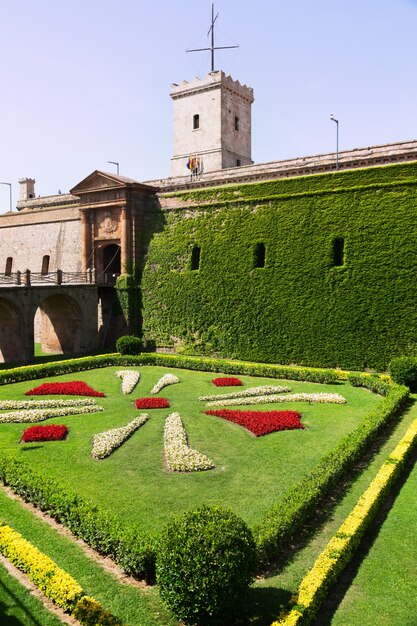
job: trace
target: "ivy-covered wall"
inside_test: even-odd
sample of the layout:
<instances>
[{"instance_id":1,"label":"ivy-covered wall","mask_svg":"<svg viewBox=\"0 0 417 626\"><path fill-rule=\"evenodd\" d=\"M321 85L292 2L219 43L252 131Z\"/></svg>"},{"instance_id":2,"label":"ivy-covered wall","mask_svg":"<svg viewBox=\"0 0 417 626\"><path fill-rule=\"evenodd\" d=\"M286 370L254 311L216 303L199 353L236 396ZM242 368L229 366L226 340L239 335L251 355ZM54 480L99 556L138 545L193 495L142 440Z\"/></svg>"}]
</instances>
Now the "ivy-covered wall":
<instances>
[{"instance_id":1,"label":"ivy-covered wall","mask_svg":"<svg viewBox=\"0 0 417 626\"><path fill-rule=\"evenodd\" d=\"M143 333L146 338L155 340L158 346L174 346L178 350L194 353L214 354L248 360L302 365L384 369L394 355L417 354L417 162L329 174L172 194L182 208L165 210L165 228L151 239L141 282Z\"/></svg>"}]
</instances>

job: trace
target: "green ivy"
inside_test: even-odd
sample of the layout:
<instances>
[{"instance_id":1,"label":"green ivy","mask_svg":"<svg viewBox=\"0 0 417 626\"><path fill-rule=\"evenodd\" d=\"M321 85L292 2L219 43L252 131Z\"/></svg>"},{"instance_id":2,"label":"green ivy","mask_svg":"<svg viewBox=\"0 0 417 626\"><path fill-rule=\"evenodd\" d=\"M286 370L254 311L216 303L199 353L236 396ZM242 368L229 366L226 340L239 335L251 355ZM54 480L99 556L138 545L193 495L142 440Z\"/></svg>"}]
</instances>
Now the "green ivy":
<instances>
[{"instance_id":1,"label":"green ivy","mask_svg":"<svg viewBox=\"0 0 417 626\"><path fill-rule=\"evenodd\" d=\"M186 354L208 354L261 362L383 370L394 356L417 353L417 310L415 293L417 273L417 234L414 209L417 205L417 167L416 162L345 172L200 190L174 195L188 207L165 211L165 226L150 242L141 284L143 335L160 346L167 346ZM333 266L333 241L344 239L344 265ZM265 267L254 267L254 248L259 242L265 245ZM201 249L199 270L190 270L190 259L194 245Z\"/></svg>"}]
</instances>

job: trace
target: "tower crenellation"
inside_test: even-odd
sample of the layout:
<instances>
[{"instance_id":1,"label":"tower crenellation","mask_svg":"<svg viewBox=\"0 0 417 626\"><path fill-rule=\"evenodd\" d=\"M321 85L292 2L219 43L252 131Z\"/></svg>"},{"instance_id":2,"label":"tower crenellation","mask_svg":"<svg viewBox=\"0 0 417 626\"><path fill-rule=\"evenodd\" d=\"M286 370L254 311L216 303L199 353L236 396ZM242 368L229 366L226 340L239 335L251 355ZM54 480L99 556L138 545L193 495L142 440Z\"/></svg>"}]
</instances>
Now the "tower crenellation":
<instances>
[{"instance_id":1,"label":"tower crenellation","mask_svg":"<svg viewBox=\"0 0 417 626\"><path fill-rule=\"evenodd\" d=\"M254 100L253 89L236 81L222 71L212 71L203 78L195 78L191 81L183 81L179 84L172 85L170 94L173 101L173 120L174 132L173 155L171 162L171 177L187 175L187 165L191 156L197 157L199 161L200 171L209 172L239 166L252 164L251 153L251 106Z\"/></svg>"}]
</instances>

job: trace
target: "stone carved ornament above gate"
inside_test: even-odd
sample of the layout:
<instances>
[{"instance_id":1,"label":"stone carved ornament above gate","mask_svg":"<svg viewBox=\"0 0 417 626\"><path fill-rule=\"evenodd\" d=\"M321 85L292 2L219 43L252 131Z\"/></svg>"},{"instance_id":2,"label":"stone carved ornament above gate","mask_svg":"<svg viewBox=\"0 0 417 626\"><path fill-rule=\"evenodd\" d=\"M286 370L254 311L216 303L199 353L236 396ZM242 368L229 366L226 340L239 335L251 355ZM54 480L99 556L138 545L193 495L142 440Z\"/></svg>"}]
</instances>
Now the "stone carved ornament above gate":
<instances>
[{"instance_id":1,"label":"stone carved ornament above gate","mask_svg":"<svg viewBox=\"0 0 417 626\"><path fill-rule=\"evenodd\" d=\"M100 234L103 234L107 236L112 236L117 231L118 227L118 222L114 219L112 217L111 213L109 213L104 216L100 222L99 228Z\"/></svg>"}]
</instances>

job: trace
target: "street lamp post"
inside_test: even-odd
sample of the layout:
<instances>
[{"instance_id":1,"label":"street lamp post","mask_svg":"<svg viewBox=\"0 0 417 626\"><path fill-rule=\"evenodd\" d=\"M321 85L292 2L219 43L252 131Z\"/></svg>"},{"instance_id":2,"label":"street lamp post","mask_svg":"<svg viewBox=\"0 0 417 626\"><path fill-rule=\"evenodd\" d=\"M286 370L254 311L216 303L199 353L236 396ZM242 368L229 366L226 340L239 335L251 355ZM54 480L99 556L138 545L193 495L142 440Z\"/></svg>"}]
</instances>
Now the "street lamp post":
<instances>
[{"instance_id":1,"label":"street lamp post","mask_svg":"<svg viewBox=\"0 0 417 626\"><path fill-rule=\"evenodd\" d=\"M9 196L10 202L9 201L10 207L10 211L12 211L12 184L7 182L0 182L1 185L5 185L9 186L9 190L10 194Z\"/></svg>"},{"instance_id":2,"label":"street lamp post","mask_svg":"<svg viewBox=\"0 0 417 626\"><path fill-rule=\"evenodd\" d=\"M330 120L334 121L336 124L336 170L340 169L339 168L339 122L331 113L330 118Z\"/></svg>"},{"instance_id":3,"label":"street lamp post","mask_svg":"<svg viewBox=\"0 0 417 626\"><path fill-rule=\"evenodd\" d=\"M108 162L109 164L113 164L116 165L117 171L117 175L119 175L119 162L109 161Z\"/></svg>"}]
</instances>

